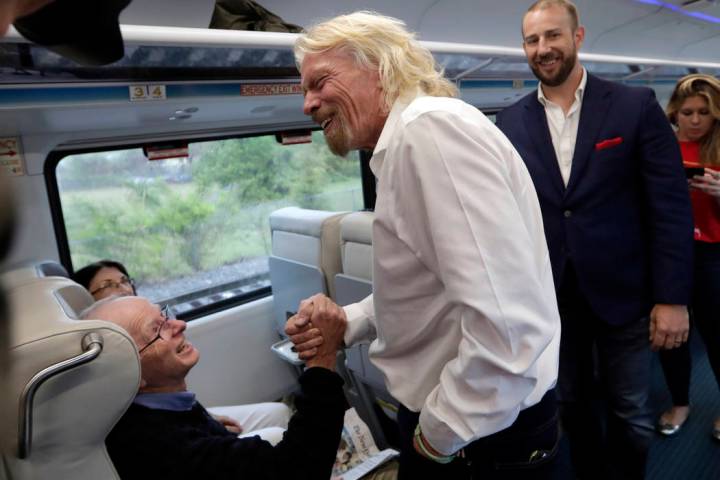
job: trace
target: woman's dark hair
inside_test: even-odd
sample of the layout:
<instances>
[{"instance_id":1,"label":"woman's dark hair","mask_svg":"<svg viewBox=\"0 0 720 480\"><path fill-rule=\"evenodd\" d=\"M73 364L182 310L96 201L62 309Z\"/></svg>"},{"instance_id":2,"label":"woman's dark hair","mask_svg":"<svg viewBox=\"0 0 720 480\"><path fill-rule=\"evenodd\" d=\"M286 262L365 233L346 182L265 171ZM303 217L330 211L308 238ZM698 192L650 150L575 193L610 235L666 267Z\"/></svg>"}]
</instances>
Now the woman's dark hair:
<instances>
[{"instance_id":1,"label":"woman's dark hair","mask_svg":"<svg viewBox=\"0 0 720 480\"><path fill-rule=\"evenodd\" d=\"M89 290L90 283L97 273L97 272L103 268L114 268L123 273L126 277L130 278L130 276L124 265L118 262L110 260L101 260L90 264L78 270L72 274L71 279Z\"/></svg>"}]
</instances>

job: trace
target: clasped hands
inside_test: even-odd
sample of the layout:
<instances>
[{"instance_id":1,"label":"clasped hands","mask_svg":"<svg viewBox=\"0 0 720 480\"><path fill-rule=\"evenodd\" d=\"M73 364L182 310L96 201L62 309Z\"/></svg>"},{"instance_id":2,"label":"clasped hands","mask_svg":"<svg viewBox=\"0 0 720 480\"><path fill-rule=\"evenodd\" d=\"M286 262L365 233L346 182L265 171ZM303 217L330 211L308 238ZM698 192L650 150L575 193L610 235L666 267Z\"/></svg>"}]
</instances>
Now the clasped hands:
<instances>
[{"instance_id":1,"label":"clasped hands","mask_svg":"<svg viewBox=\"0 0 720 480\"><path fill-rule=\"evenodd\" d=\"M301 301L297 313L288 319L285 328L285 332L293 343L300 359L305 361L308 367L319 366L333 370L335 365L337 351L343 346L343 339L347 323L347 319L343 309L323 294L317 294L309 298Z\"/></svg>"}]
</instances>

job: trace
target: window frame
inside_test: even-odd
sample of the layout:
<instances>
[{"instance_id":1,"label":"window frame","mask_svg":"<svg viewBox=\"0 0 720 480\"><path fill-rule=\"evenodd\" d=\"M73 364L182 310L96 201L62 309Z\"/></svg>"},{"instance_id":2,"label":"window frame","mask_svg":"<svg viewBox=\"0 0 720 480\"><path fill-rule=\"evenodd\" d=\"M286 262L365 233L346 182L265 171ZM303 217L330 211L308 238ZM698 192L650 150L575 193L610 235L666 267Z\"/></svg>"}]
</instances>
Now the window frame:
<instances>
[{"instance_id":1,"label":"window frame","mask_svg":"<svg viewBox=\"0 0 720 480\"><path fill-rule=\"evenodd\" d=\"M175 137L155 141L133 142L105 145L95 145L91 147L67 148L56 148L49 152L44 163L43 169L51 215L60 262L69 273L74 273L69 243L62 206L57 176L57 167L64 158L72 155L142 148L148 145L160 143L180 142L195 143L249 138L276 135L283 133L301 133L309 130L316 131L321 129L304 127L276 130L263 130L240 134L193 136L189 138ZM189 310L178 315L179 319L188 321L264 298L272 294L272 285L245 293L233 298L221 300ZM366 191L367 175L373 175L366 160L361 151L358 163L361 170L360 176L363 192L363 209L367 210L369 196ZM374 202L375 193L373 184L371 194Z\"/></svg>"}]
</instances>

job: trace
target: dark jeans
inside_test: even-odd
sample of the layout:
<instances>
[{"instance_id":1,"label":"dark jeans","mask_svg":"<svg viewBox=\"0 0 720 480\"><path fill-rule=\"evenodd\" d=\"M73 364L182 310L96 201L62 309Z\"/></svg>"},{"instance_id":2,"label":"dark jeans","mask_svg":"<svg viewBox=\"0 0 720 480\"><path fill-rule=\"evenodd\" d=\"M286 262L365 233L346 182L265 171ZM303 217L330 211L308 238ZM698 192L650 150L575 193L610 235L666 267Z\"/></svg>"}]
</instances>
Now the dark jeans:
<instances>
[{"instance_id":1,"label":"dark jeans","mask_svg":"<svg viewBox=\"0 0 720 480\"><path fill-rule=\"evenodd\" d=\"M639 479L644 478L648 452L653 433L653 424L648 405L650 371L649 318L643 318L625 325L615 326L605 323L594 314L583 294L579 291L574 271L569 266L557 295L561 317L562 328L558 390L562 427L568 437L573 467L578 479L606 478Z\"/></svg>"},{"instance_id":2,"label":"dark jeans","mask_svg":"<svg viewBox=\"0 0 720 480\"><path fill-rule=\"evenodd\" d=\"M700 335L706 347L709 361L717 383L720 387L720 243L695 242L694 286L690 311L692 326L691 336L696 330ZM660 359L674 405L682 406L689 405L689 395L691 371L691 358L689 341L678 348L670 350L664 350L660 352Z\"/></svg>"},{"instance_id":3,"label":"dark jeans","mask_svg":"<svg viewBox=\"0 0 720 480\"><path fill-rule=\"evenodd\" d=\"M398 480L435 479L501 479L505 480L518 479L551 479L553 475L558 444L557 405L554 391L549 391L543 398L540 403L522 411L514 423L506 429L471 443L465 449L466 458L458 458L449 464L443 465L424 458L415 451L412 444L413 434L419 418L419 413L412 412L401 405L398 414L401 442L401 450Z\"/></svg>"}]
</instances>

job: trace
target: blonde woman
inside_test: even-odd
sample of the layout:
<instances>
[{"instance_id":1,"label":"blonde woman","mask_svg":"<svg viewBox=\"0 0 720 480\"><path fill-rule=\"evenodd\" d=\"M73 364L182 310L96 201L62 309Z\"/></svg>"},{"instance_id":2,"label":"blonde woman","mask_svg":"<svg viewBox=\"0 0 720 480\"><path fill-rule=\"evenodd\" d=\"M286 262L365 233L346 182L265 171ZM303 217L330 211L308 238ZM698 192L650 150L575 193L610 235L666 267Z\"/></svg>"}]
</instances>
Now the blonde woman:
<instances>
[{"instance_id":1,"label":"blonde woman","mask_svg":"<svg viewBox=\"0 0 720 480\"><path fill-rule=\"evenodd\" d=\"M680 79L671 97L667 110L668 119L677 127L677 134L687 175L693 207L695 246L694 283L691 310L693 325L704 341L716 380L720 386L720 274L720 81L714 77L702 74L692 74ZM690 413L689 394L691 363L689 346L685 344L680 348L661 352L661 362L674 405L661 415L658 424L659 433L669 436L677 434ZM713 423L712 434L715 439L720 440L720 416Z\"/></svg>"}]
</instances>

